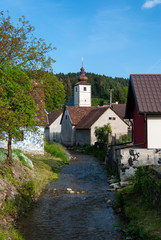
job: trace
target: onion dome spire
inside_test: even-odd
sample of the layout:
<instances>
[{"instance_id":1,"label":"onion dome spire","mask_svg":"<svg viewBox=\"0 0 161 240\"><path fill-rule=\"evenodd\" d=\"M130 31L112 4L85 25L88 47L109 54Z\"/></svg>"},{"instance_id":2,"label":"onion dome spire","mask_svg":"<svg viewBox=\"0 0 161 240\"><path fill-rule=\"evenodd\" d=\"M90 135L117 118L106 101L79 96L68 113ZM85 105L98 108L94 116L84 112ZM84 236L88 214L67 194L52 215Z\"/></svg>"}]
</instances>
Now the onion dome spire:
<instances>
[{"instance_id":1,"label":"onion dome spire","mask_svg":"<svg viewBox=\"0 0 161 240\"><path fill-rule=\"evenodd\" d=\"M82 58L82 66L80 70L81 70L79 77L78 75L78 80L81 81L87 81L87 79L88 79L85 75L83 64L83 56Z\"/></svg>"}]
</instances>

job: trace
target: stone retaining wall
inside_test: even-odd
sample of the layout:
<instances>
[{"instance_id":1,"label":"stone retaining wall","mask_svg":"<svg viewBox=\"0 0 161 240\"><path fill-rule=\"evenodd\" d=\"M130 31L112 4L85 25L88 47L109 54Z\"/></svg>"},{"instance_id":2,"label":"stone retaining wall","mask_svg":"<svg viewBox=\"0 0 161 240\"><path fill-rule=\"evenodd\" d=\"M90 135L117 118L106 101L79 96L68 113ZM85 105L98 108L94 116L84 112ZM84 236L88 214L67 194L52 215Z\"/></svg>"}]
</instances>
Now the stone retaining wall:
<instances>
[{"instance_id":1,"label":"stone retaining wall","mask_svg":"<svg viewBox=\"0 0 161 240\"><path fill-rule=\"evenodd\" d=\"M117 171L119 175L121 180L125 180L129 178L134 175L136 169L141 166L156 166L161 165L161 149L147 149L131 147L127 148L123 148L120 146L112 146L109 150L108 148L106 160L108 164L111 168L117 169Z\"/></svg>"}]
</instances>

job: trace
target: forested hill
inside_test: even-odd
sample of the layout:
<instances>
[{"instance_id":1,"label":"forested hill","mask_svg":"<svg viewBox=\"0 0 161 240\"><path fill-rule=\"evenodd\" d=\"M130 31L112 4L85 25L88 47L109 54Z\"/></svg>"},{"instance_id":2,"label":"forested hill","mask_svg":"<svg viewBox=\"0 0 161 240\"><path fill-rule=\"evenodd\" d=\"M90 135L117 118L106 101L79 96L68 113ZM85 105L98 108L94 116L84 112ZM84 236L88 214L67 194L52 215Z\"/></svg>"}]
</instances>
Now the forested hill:
<instances>
[{"instance_id":1,"label":"forested hill","mask_svg":"<svg viewBox=\"0 0 161 240\"><path fill-rule=\"evenodd\" d=\"M126 103L127 94L128 88L128 79L120 78L114 78L103 75L93 74L95 73L85 73L88 78L88 82L91 83L92 87L92 104L95 105L108 104L109 102L109 89L113 89L112 94L112 101L114 102L118 101L120 103ZM70 73L66 74L61 73L57 74L56 73L57 78L62 82L65 88L66 93L67 101L70 99L73 94L73 90L74 84L78 82L78 79L77 79L80 74L81 73Z\"/></svg>"}]
</instances>

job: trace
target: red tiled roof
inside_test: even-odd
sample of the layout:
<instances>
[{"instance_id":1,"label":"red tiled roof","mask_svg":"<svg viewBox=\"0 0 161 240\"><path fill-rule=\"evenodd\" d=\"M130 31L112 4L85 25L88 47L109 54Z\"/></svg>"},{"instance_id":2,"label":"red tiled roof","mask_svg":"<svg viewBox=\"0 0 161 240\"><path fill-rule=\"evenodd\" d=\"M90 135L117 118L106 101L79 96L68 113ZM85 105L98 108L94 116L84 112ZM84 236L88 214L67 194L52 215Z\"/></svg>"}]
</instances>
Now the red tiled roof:
<instances>
[{"instance_id":1,"label":"red tiled roof","mask_svg":"<svg viewBox=\"0 0 161 240\"><path fill-rule=\"evenodd\" d=\"M48 121L49 121L46 127L49 127L59 116L63 113L63 109L57 109L59 110L54 110L50 113L48 115Z\"/></svg>"},{"instance_id":2,"label":"red tiled roof","mask_svg":"<svg viewBox=\"0 0 161 240\"><path fill-rule=\"evenodd\" d=\"M126 114L127 117L131 117L133 112L134 103L136 103L138 111L141 114L147 113L152 114L161 114L161 74L133 74L130 79L128 95Z\"/></svg>"},{"instance_id":3,"label":"red tiled roof","mask_svg":"<svg viewBox=\"0 0 161 240\"><path fill-rule=\"evenodd\" d=\"M96 107L84 107L70 106L66 106L67 111L68 110L70 117L72 121L72 123L75 127L78 123L79 122L80 122L84 116L85 116Z\"/></svg>"},{"instance_id":4,"label":"red tiled roof","mask_svg":"<svg viewBox=\"0 0 161 240\"><path fill-rule=\"evenodd\" d=\"M125 118L126 104L112 104L112 108L115 113L121 118L124 119Z\"/></svg>"},{"instance_id":5,"label":"red tiled roof","mask_svg":"<svg viewBox=\"0 0 161 240\"><path fill-rule=\"evenodd\" d=\"M88 114L84 116L78 124L77 123L76 129L89 129L99 118L109 107L95 107L95 108L91 110Z\"/></svg>"}]
</instances>

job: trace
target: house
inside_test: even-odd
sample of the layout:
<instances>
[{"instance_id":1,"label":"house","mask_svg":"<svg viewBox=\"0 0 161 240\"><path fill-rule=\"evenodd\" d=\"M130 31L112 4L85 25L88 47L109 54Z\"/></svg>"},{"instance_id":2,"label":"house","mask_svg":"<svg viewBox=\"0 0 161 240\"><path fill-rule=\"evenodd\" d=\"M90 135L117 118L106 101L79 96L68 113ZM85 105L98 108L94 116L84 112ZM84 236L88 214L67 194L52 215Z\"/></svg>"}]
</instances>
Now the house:
<instances>
[{"instance_id":1,"label":"house","mask_svg":"<svg viewBox=\"0 0 161 240\"><path fill-rule=\"evenodd\" d=\"M63 109L57 109L59 110L54 110L50 113L48 114L47 119L48 122L45 129L45 136L48 142L54 142L52 141L59 142L60 144L61 140L61 126L60 122L62 117Z\"/></svg>"},{"instance_id":2,"label":"house","mask_svg":"<svg viewBox=\"0 0 161 240\"><path fill-rule=\"evenodd\" d=\"M161 148L161 90L161 74L152 74L142 75L136 74L130 76L129 88L128 93L126 113L126 118L133 118L133 140L134 144L141 148L156 149Z\"/></svg>"},{"instance_id":3,"label":"house","mask_svg":"<svg viewBox=\"0 0 161 240\"><path fill-rule=\"evenodd\" d=\"M96 140L95 133L95 127L101 127L110 122L112 129L113 135L120 134L118 135L128 134L128 124L116 113L108 106L103 107L101 106L95 107L91 105L91 84L88 83L85 74L83 66L82 66L80 75L78 78L78 82L74 86L74 98L72 98L75 106L71 106L71 100L65 108L62 116L61 123L61 135L62 143L67 146L80 145L90 144L91 145L95 144Z\"/></svg>"},{"instance_id":4,"label":"house","mask_svg":"<svg viewBox=\"0 0 161 240\"><path fill-rule=\"evenodd\" d=\"M29 130L25 128L21 130L21 137L18 139L14 139L12 142L12 148L15 149L19 149L27 153L38 154L44 154L44 126L46 125L47 121L46 114L44 110L45 108L45 101L43 88L42 84L33 81L33 88L32 95L34 98L37 109L37 112L35 118L37 125L38 126L34 126L37 128L37 131L35 131ZM7 149L7 144L8 144L7 140L2 140L1 138L0 143L0 148L4 148Z\"/></svg>"},{"instance_id":5,"label":"house","mask_svg":"<svg viewBox=\"0 0 161 240\"><path fill-rule=\"evenodd\" d=\"M133 144L126 146L113 146L112 149L107 152L107 160L111 166L115 166L120 176L121 180L124 180L134 175L136 169L141 166L149 166L151 165L156 166L161 165L161 93L161 74L134 74L130 76L128 93L126 109L125 118L133 119Z\"/></svg>"}]
</instances>

